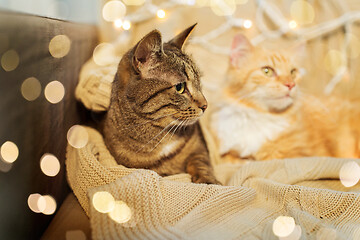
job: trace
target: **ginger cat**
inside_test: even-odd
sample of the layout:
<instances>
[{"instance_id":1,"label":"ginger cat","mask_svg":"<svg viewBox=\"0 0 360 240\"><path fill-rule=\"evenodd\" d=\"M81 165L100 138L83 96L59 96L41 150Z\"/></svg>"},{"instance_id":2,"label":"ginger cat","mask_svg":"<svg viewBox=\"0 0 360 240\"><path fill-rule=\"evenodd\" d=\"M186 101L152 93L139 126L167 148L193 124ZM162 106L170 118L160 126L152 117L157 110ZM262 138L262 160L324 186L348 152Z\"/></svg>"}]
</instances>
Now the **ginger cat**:
<instances>
[{"instance_id":1,"label":"ginger cat","mask_svg":"<svg viewBox=\"0 0 360 240\"><path fill-rule=\"evenodd\" d=\"M238 34L233 41L230 60L231 65L228 71L226 84L221 94L224 100L216 110L214 110L210 118L211 129L217 139L220 153L225 161L231 161L241 159L265 160L312 156L327 156L356 158L360 157L360 105L335 98L321 99L317 97L306 95L300 91L298 84L301 77L298 69L287 55L278 51L268 51L259 47L253 47L246 37Z\"/></svg>"}]
</instances>

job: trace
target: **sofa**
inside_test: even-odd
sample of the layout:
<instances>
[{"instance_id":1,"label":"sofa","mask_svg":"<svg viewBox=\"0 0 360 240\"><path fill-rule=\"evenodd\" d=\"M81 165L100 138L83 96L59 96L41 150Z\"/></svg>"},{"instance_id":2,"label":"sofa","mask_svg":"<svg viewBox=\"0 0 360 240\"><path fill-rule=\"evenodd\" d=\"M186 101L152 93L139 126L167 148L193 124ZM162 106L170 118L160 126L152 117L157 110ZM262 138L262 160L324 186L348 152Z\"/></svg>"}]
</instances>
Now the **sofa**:
<instances>
[{"instance_id":1,"label":"sofa","mask_svg":"<svg viewBox=\"0 0 360 240\"><path fill-rule=\"evenodd\" d=\"M64 202L78 204L73 196L68 196L70 190L66 181L65 166L65 150L67 142L66 136L69 128L75 124L80 124L87 120L87 113L74 98L74 91L82 64L92 56L92 52L97 42L97 28L92 25L74 23L50 18L0 10L0 55L1 59L0 74L0 146L5 142L10 141L16 144L19 151L18 159L11 165L0 159L0 239L38 239L43 235L53 218L60 210ZM28 196L35 193L52 196L55 200L57 205L57 211L50 215L32 212L28 205ZM64 57L52 56L49 50L49 43L56 35L66 35L71 42L69 51ZM56 156L60 163L60 172L54 177L46 176L40 169L40 159L46 153L50 153ZM62 100L55 104L48 101L44 94L44 90L48 83L55 80L61 82L65 90L65 94ZM25 79L32 77L37 79L41 86L41 93L38 97L34 96L28 100L22 95L21 87ZM18 56L18 63L7 63L6 53L11 50L16 52ZM50 230L44 235L43 239L65 239L66 231L61 231L63 236L54 237L55 230ZM81 217L77 216L73 222L75 231ZM84 214L70 206L69 212Z\"/></svg>"}]
</instances>

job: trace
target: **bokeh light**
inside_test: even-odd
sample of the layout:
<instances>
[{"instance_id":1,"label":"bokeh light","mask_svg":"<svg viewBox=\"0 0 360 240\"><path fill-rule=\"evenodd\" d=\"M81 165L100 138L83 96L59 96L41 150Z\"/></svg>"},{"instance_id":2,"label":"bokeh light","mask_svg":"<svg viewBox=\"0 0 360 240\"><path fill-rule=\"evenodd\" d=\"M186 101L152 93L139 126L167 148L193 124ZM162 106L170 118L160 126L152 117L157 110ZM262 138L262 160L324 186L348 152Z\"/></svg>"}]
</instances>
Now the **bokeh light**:
<instances>
[{"instance_id":1,"label":"bokeh light","mask_svg":"<svg viewBox=\"0 0 360 240\"><path fill-rule=\"evenodd\" d=\"M112 22L118 19L120 19L124 17L126 13L126 7L121 1L113 0L108 2L103 6L102 13L104 19L109 22Z\"/></svg>"},{"instance_id":2,"label":"bokeh light","mask_svg":"<svg viewBox=\"0 0 360 240\"><path fill-rule=\"evenodd\" d=\"M339 70L345 67L346 69L346 60L344 56L340 51L336 50L330 50L326 55L324 59L324 68L330 73L334 75L338 73Z\"/></svg>"},{"instance_id":3,"label":"bokeh light","mask_svg":"<svg viewBox=\"0 0 360 240\"><path fill-rule=\"evenodd\" d=\"M114 210L115 206L115 200L113 196L108 192L104 191L99 191L101 192L97 192L93 195L92 202L92 203L95 209L99 212L104 213L108 213Z\"/></svg>"},{"instance_id":4,"label":"bokeh light","mask_svg":"<svg viewBox=\"0 0 360 240\"><path fill-rule=\"evenodd\" d=\"M114 62L114 58L115 48L112 44L108 43L100 43L100 44L96 46L93 52L93 59L96 64L100 66L105 66Z\"/></svg>"},{"instance_id":5,"label":"bokeh light","mask_svg":"<svg viewBox=\"0 0 360 240\"><path fill-rule=\"evenodd\" d=\"M123 2L127 5L137 6L141 5L145 3L145 0L123 0Z\"/></svg>"},{"instance_id":6,"label":"bokeh light","mask_svg":"<svg viewBox=\"0 0 360 240\"><path fill-rule=\"evenodd\" d=\"M29 101L33 101L39 97L41 93L41 85L39 80L34 77L30 77L30 78L25 79L21 86L21 93L24 98Z\"/></svg>"},{"instance_id":7,"label":"bokeh light","mask_svg":"<svg viewBox=\"0 0 360 240\"><path fill-rule=\"evenodd\" d=\"M212 10L216 15L221 16L227 16L231 15L235 12L236 8L236 5L234 0L211 0L210 5Z\"/></svg>"},{"instance_id":8,"label":"bokeh light","mask_svg":"<svg viewBox=\"0 0 360 240\"><path fill-rule=\"evenodd\" d=\"M291 18L295 21L300 25L307 24L309 24L313 22L315 17L315 12L313 6L308 2L304 0L297 0L292 2L290 9Z\"/></svg>"},{"instance_id":9,"label":"bokeh light","mask_svg":"<svg viewBox=\"0 0 360 240\"><path fill-rule=\"evenodd\" d=\"M80 230L70 230L72 231L67 231L66 234L66 240L86 240L86 236L84 232Z\"/></svg>"},{"instance_id":10,"label":"bokeh light","mask_svg":"<svg viewBox=\"0 0 360 240\"><path fill-rule=\"evenodd\" d=\"M243 28L250 29L252 26L252 21L250 20L245 20L243 26L245 27Z\"/></svg>"},{"instance_id":11,"label":"bokeh light","mask_svg":"<svg viewBox=\"0 0 360 240\"><path fill-rule=\"evenodd\" d=\"M293 218L292 217L284 216L280 216L276 218L273 224L273 232L276 236L281 237L286 237L288 236L294 231L295 227L295 222Z\"/></svg>"},{"instance_id":12,"label":"bokeh light","mask_svg":"<svg viewBox=\"0 0 360 240\"><path fill-rule=\"evenodd\" d=\"M126 20L123 22L123 26L122 26L124 30L129 30L131 28L131 24L130 21Z\"/></svg>"},{"instance_id":13,"label":"bokeh light","mask_svg":"<svg viewBox=\"0 0 360 240\"><path fill-rule=\"evenodd\" d=\"M289 28L294 29L297 27L297 22L293 20L292 19L289 23Z\"/></svg>"},{"instance_id":14,"label":"bokeh light","mask_svg":"<svg viewBox=\"0 0 360 240\"><path fill-rule=\"evenodd\" d=\"M316 234L316 240L335 240L337 235L336 230L329 228L321 228Z\"/></svg>"},{"instance_id":15,"label":"bokeh light","mask_svg":"<svg viewBox=\"0 0 360 240\"><path fill-rule=\"evenodd\" d=\"M349 36L349 43L347 49L347 55L352 59L353 59L357 58L360 54L360 41L355 35L351 34Z\"/></svg>"},{"instance_id":16,"label":"bokeh light","mask_svg":"<svg viewBox=\"0 0 360 240\"><path fill-rule=\"evenodd\" d=\"M1 60L1 65L4 70L8 72L11 71L15 70L18 67L20 59L18 53L14 50L8 50L2 55Z\"/></svg>"},{"instance_id":17,"label":"bokeh light","mask_svg":"<svg viewBox=\"0 0 360 240\"><path fill-rule=\"evenodd\" d=\"M357 184L360 179L360 166L355 162L353 160L342 165L341 169L340 170L339 177L342 184L346 187L351 187Z\"/></svg>"},{"instance_id":18,"label":"bokeh light","mask_svg":"<svg viewBox=\"0 0 360 240\"><path fill-rule=\"evenodd\" d=\"M46 215L51 215L56 211L57 205L55 199L53 197L49 195L44 195L46 196L42 196L45 201L45 207L41 212ZM39 208L40 210L40 207Z\"/></svg>"},{"instance_id":19,"label":"bokeh light","mask_svg":"<svg viewBox=\"0 0 360 240\"><path fill-rule=\"evenodd\" d=\"M38 194L39 193L29 194L28 200L27 202L30 209L31 210L36 213L40 213L41 211L45 209L44 203L45 201L46 200L42 198L42 195ZM40 204L43 209L39 209L39 201L40 199Z\"/></svg>"},{"instance_id":20,"label":"bokeh light","mask_svg":"<svg viewBox=\"0 0 360 240\"><path fill-rule=\"evenodd\" d=\"M60 169L60 163L59 161L54 155L46 153L47 154L44 154L40 160L40 167L43 173L48 176L53 177L57 175L59 173Z\"/></svg>"},{"instance_id":21,"label":"bokeh light","mask_svg":"<svg viewBox=\"0 0 360 240\"><path fill-rule=\"evenodd\" d=\"M16 161L19 155L19 151L18 148L15 143L14 143L10 141L5 141L7 142L3 143L0 149L0 153L2 160L3 160L8 163L12 163Z\"/></svg>"},{"instance_id":22,"label":"bokeh light","mask_svg":"<svg viewBox=\"0 0 360 240\"><path fill-rule=\"evenodd\" d=\"M62 83L58 81L55 80L47 84L45 88L44 93L45 97L50 103L55 104L61 101L63 98L65 94L65 89Z\"/></svg>"},{"instance_id":23,"label":"bokeh light","mask_svg":"<svg viewBox=\"0 0 360 240\"><path fill-rule=\"evenodd\" d=\"M69 53L71 46L71 40L65 35L58 35L54 37L53 37L50 42L49 45L49 51L51 55L55 58L61 58L65 56Z\"/></svg>"},{"instance_id":24,"label":"bokeh light","mask_svg":"<svg viewBox=\"0 0 360 240\"><path fill-rule=\"evenodd\" d=\"M122 201L116 201L115 204L114 209L110 212L109 213L110 218L118 223L123 223L128 222L131 218L132 215L131 210L128 206L127 204Z\"/></svg>"},{"instance_id":25,"label":"bokeh light","mask_svg":"<svg viewBox=\"0 0 360 240\"><path fill-rule=\"evenodd\" d=\"M123 23L121 19L116 19L114 22L114 26L117 28L121 28Z\"/></svg>"},{"instance_id":26,"label":"bokeh light","mask_svg":"<svg viewBox=\"0 0 360 240\"><path fill-rule=\"evenodd\" d=\"M68 130L67 135L67 140L70 145L75 148L83 148L88 142L89 137L88 134L87 130L83 127L79 125L74 125Z\"/></svg>"},{"instance_id":27,"label":"bokeh light","mask_svg":"<svg viewBox=\"0 0 360 240\"><path fill-rule=\"evenodd\" d=\"M302 230L300 226L298 225L296 225L292 233L289 235L285 237L279 237L279 240L298 240L300 239L302 234Z\"/></svg>"},{"instance_id":28,"label":"bokeh light","mask_svg":"<svg viewBox=\"0 0 360 240\"><path fill-rule=\"evenodd\" d=\"M161 19L165 18L166 14L164 10L163 9L159 9L156 14L157 14L157 17Z\"/></svg>"}]
</instances>

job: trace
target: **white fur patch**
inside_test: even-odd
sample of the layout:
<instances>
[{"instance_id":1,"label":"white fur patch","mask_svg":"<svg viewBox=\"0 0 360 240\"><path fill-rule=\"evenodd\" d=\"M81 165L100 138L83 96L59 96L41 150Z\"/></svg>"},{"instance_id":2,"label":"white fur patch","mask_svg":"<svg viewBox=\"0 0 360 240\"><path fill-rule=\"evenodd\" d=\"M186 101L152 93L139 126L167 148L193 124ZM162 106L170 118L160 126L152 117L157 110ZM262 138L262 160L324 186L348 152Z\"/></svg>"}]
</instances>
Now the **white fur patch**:
<instances>
[{"instance_id":1,"label":"white fur patch","mask_svg":"<svg viewBox=\"0 0 360 240\"><path fill-rule=\"evenodd\" d=\"M220 140L220 154L226 153L232 150L238 152L241 157L247 157L255 154L267 140L273 140L290 125L284 117L275 115L268 113L261 113L251 108L241 105L230 104L224 107L212 117L212 127Z\"/></svg>"},{"instance_id":2,"label":"white fur patch","mask_svg":"<svg viewBox=\"0 0 360 240\"><path fill-rule=\"evenodd\" d=\"M180 143L179 141L174 141L176 140L172 141L163 146L160 153L160 156L163 157L167 156L174 152L177 148Z\"/></svg>"}]
</instances>

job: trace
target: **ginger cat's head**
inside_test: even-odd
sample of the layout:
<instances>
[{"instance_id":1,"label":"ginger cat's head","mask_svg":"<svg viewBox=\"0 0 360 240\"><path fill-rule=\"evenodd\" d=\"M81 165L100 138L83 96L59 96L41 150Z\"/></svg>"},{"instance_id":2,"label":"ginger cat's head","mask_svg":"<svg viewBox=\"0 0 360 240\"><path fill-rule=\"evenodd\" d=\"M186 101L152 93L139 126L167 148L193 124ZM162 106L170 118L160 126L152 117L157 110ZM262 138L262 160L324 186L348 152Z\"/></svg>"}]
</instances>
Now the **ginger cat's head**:
<instances>
[{"instance_id":1,"label":"ginger cat's head","mask_svg":"<svg viewBox=\"0 0 360 240\"><path fill-rule=\"evenodd\" d=\"M297 96L298 88L298 83L300 79L300 75L298 70L286 52L270 51L252 45L244 35L237 35L233 41L230 60L231 64L229 71L227 83L224 90L226 95L233 101L242 103L263 112L283 112L292 106Z\"/></svg>"}]
</instances>

